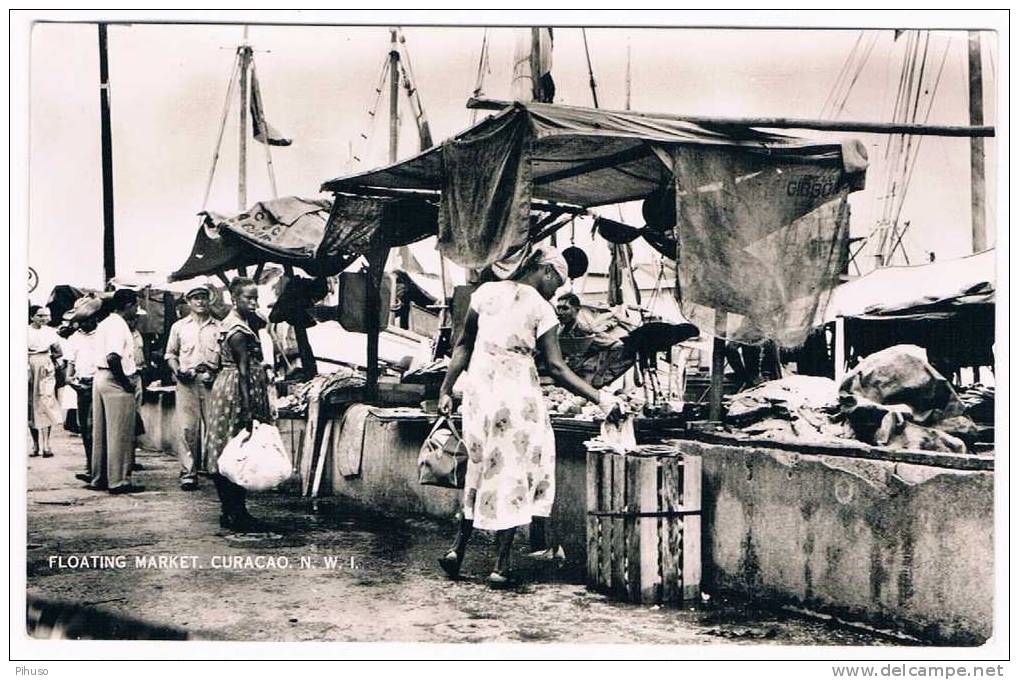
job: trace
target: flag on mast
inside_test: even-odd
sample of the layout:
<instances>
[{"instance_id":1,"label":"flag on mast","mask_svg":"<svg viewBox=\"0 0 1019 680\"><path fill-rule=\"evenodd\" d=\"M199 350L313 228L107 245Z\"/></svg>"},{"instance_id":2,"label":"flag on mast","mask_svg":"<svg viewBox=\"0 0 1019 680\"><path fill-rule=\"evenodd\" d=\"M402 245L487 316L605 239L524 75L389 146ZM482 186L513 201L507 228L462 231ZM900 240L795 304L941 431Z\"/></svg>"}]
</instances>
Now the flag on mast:
<instances>
[{"instance_id":1,"label":"flag on mast","mask_svg":"<svg viewBox=\"0 0 1019 680\"><path fill-rule=\"evenodd\" d=\"M251 76L251 83L250 106L253 136L258 142L275 146L288 146L292 143L292 139L285 137L266 121L261 95L256 73L252 67Z\"/></svg>"}]
</instances>

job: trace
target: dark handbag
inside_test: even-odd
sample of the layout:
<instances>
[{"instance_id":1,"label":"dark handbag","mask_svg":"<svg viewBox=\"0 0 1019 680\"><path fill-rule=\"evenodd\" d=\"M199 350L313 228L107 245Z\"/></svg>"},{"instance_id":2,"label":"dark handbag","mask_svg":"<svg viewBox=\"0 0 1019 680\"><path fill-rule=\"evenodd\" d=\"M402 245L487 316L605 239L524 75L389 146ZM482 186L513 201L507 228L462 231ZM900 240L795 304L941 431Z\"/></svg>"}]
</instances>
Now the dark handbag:
<instances>
[{"instance_id":1,"label":"dark handbag","mask_svg":"<svg viewBox=\"0 0 1019 680\"><path fill-rule=\"evenodd\" d=\"M464 488L468 456L467 447L451 420L440 416L421 447L418 462L420 484L455 489Z\"/></svg>"}]
</instances>

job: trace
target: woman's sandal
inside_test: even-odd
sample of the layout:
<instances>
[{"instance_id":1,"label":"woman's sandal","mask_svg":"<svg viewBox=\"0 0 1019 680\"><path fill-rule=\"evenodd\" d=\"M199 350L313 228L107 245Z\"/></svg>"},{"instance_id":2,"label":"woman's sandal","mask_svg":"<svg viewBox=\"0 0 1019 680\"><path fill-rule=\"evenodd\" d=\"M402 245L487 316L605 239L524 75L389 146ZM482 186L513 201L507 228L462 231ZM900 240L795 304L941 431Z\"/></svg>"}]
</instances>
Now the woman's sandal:
<instances>
[{"instance_id":1,"label":"woman's sandal","mask_svg":"<svg viewBox=\"0 0 1019 680\"><path fill-rule=\"evenodd\" d=\"M499 572L493 571L488 577L487 581L490 588L495 589L506 589L511 588L516 584L513 580Z\"/></svg>"},{"instance_id":2,"label":"woman's sandal","mask_svg":"<svg viewBox=\"0 0 1019 680\"><path fill-rule=\"evenodd\" d=\"M44 452L43 450L42 457L45 458L49 458L54 457L54 456L53 452L49 450L45 450Z\"/></svg>"},{"instance_id":3,"label":"woman's sandal","mask_svg":"<svg viewBox=\"0 0 1019 680\"><path fill-rule=\"evenodd\" d=\"M454 579L458 577L462 561L454 550L450 550L448 553L438 559L438 563L442 569L449 577Z\"/></svg>"}]
</instances>

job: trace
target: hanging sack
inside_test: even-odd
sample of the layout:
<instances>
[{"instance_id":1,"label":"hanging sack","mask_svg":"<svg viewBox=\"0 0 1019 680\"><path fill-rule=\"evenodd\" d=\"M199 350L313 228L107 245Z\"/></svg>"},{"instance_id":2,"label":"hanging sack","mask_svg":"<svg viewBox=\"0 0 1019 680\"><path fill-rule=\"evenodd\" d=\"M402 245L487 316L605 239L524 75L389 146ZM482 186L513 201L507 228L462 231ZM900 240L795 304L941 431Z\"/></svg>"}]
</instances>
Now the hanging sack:
<instances>
[{"instance_id":1,"label":"hanging sack","mask_svg":"<svg viewBox=\"0 0 1019 680\"><path fill-rule=\"evenodd\" d=\"M468 457L467 447L451 420L445 417L439 417L421 448L418 463L420 484L461 490L464 486Z\"/></svg>"},{"instance_id":2,"label":"hanging sack","mask_svg":"<svg viewBox=\"0 0 1019 680\"><path fill-rule=\"evenodd\" d=\"M279 430L275 426L254 421L251 435L244 429L228 442L218 460L219 473L231 481L248 490L255 491L263 491L277 487L292 475L292 466L285 450Z\"/></svg>"}]
</instances>

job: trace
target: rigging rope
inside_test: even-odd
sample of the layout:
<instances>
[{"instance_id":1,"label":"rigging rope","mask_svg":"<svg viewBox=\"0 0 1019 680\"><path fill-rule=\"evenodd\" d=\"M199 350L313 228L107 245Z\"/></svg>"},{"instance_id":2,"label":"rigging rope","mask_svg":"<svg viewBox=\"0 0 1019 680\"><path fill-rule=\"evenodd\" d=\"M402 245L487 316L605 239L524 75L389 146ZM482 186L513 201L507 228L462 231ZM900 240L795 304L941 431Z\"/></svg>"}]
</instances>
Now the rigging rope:
<instances>
[{"instance_id":1,"label":"rigging rope","mask_svg":"<svg viewBox=\"0 0 1019 680\"><path fill-rule=\"evenodd\" d=\"M819 113L819 118L824 118L825 113L828 109L830 103L834 101L837 93L841 87L844 79L855 56L865 33L861 30L851 50L843 64L839 73L836 78L832 88L823 103Z\"/></svg>"},{"instance_id":2,"label":"rigging rope","mask_svg":"<svg viewBox=\"0 0 1019 680\"><path fill-rule=\"evenodd\" d=\"M483 94L484 81L486 73L490 72L489 68L488 51L488 28L484 28L482 44L479 56L478 66L473 95L476 98L480 98ZM471 123L472 127L476 122L478 113L478 109L471 109Z\"/></svg>"},{"instance_id":3,"label":"rigging rope","mask_svg":"<svg viewBox=\"0 0 1019 680\"><path fill-rule=\"evenodd\" d=\"M221 119L210 170L208 176L201 208L202 213L206 210L219 157L226 123L235 87L240 66L240 54L235 54L234 62L229 81L222 115Z\"/></svg>"},{"instance_id":4,"label":"rigging rope","mask_svg":"<svg viewBox=\"0 0 1019 680\"><path fill-rule=\"evenodd\" d=\"M369 121L368 124L367 135L363 130L359 135L359 142L362 148L361 154L366 156L375 131L375 126L377 121L376 114L383 92L385 81L389 73L389 55L387 51L383 58L379 76L375 90L374 100L368 110ZM353 160L358 164L362 162L362 158L356 154L353 154Z\"/></svg>"},{"instance_id":5,"label":"rigging rope","mask_svg":"<svg viewBox=\"0 0 1019 680\"><path fill-rule=\"evenodd\" d=\"M832 118L837 119L843 112L848 102L849 97L863 70L877 42L878 38L878 34L873 34L858 63L854 74L845 91L837 108L833 113Z\"/></svg>"}]
</instances>

